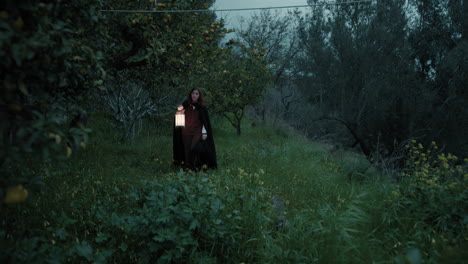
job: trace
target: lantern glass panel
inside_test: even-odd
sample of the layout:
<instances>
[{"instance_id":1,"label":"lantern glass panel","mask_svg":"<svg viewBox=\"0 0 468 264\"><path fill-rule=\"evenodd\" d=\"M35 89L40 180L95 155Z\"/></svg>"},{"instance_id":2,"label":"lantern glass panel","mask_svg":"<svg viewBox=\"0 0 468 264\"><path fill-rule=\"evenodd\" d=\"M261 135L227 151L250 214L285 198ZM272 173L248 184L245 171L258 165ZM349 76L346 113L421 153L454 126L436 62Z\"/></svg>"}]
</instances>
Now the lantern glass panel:
<instances>
[{"instance_id":1,"label":"lantern glass panel","mask_svg":"<svg viewBox=\"0 0 468 264\"><path fill-rule=\"evenodd\" d=\"M177 112L175 116L175 126L178 127L184 127L185 125L185 115L182 113Z\"/></svg>"}]
</instances>

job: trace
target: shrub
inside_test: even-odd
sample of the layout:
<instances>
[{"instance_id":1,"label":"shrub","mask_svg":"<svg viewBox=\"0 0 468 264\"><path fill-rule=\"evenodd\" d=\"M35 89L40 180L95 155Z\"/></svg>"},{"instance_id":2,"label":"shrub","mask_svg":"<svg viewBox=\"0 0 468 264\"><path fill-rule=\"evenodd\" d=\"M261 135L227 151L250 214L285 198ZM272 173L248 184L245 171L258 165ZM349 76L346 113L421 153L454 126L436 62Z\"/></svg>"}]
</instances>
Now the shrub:
<instances>
[{"instance_id":1,"label":"shrub","mask_svg":"<svg viewBox=\"0 0 468 264\"><path fill-rule=\"evenodd\" d=\"M257 258L258 242L271 225L267 216L269 211L268 194L258 180L260 173L248 173L240 170L238 175L229 173L217 176L202 173L198 174L170 173L157 179L144 181L129 190L115 186L111 189L108 184L103 184L99 202L92 205L93 200L86 195L74 197L77 201L70 204L71 208L60 213L48 212L48 221L38 225L29 225L30 230L24 234L22 227L13 225L13 218L23 225L28 221L20 216L20 208L8 208L9 213L16 215L4 220L12 223L10 231L5 225L0 232L0 260L6 262L80 262L113 262L133 263L137 262L178 263L224 263L234 261L253 261ZM83 207L88 200L88 208ZM238 259L240 255L245 259Z\"/></svg>"},{"instance_id":2,"label":"shrub","mask_svg":"<svg viewBox=\"0 0 468 264\"><path fill-rule=\"evenodd\" d=\"M396 212L398 219L408 219L412 221L411 225L414 232L424 231L424 235L418 236L415 240L426 245L435 245L438 239L454 245L458 245L465 240L468 208L466 201L468 200L468 191L466 187L468 182L467 159L461 161L455 156L440 152L435 142L431 143L427 148L413 140L407 147L408 153L405 169L400 182L392 193L390 201ZM428 248L425 248L427 254Z\"/></svg>"}]
</instances>

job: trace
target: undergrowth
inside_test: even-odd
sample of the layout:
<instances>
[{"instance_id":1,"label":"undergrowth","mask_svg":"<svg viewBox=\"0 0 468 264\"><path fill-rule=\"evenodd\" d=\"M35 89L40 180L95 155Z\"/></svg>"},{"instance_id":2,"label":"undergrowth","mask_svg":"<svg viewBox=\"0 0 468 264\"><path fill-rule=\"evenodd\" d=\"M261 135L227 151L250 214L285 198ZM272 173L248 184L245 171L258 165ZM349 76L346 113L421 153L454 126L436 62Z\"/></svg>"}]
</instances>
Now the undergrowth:
<instances>
[{"instance_id":1,"label":"undergrowth","mask_svg":"<svg viewBox=\"0 0 468 264\"><path fill-rule=\"evenodd\" d=\"M109 120L97 113L90 121L93 132L86 148L63 164L41 164L42 185L25 186L32 194L26 203L14 205L1 205L0 248L0 260L4 263L80 263L84 262L107 263L374 263L462 263L466 257L464 250L467 241L466 228L466 161L456 161L451 155L431 156L439 163L429 163L426 151L416 143L407 147L411 153L403 179L397 183L388 181L385 176L371 170L360 178L350 177L355 171L368 165L363 157L356 153L331 153L321 144L309 141L292 130L285 130L266 123L252 128L245 122L242 136L238 137L228 123L215 119L213 123L218 157L219 170L195 173L182 171L172 166L172 129L170 124L146 120L141 137L130 143L120 142L114 135ZM278 197L281 202L281 210L272 205L272 196Z\"/></svg>"}]
</instances>

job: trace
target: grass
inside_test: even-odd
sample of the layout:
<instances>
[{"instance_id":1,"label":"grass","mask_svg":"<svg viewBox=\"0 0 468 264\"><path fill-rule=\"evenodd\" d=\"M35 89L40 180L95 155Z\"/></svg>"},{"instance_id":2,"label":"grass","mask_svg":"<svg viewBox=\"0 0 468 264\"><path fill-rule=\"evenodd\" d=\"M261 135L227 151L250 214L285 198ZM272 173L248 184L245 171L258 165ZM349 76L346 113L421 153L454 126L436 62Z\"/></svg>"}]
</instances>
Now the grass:
<instances>
[{"instance_id":1,"label":"grass","mask_svg":"<svg viewBox=\"0 0 468 264\"><path fill-rule=\"evenodd\" d=\"M94 132L85 150L79 152L63 166L48 164L43 166L44 184L27 203L2 208L1 244L5 247L0 260L23 262L43 262L45 258L52 258L56 243L61 243L68 250L57 254L58 259L74 262L134 262L167 258L168 262L237 263L390 263L408 256L407 250L414 247L422 260L442 260L449 254L454 264L465 258L461 250L466 243L435 245L423 245L425 228L415 227L419 222L408 215L408 219L399 219L392 206L386 202L395 186L375 171L369 170L357 180L356 172L368 166L367 161L358 153L344 152L330 153L325 145L310 141L291 129L265 124L253 127L244 122L242 136L237 136L234 129L221 119L215 119L213 123L219 170L195 174L185 174L172 166L172 129L169 123L147 122L140 136L131 143L119 142L111 125L103 115L96 114L89 120ZM275 229L277 214L269 204L271 195L278 195L284 202L288 228ZM146 237L146 233L157 232L155 226L138 235L135 230L159 220L164 223L161 230L173 230L174 234L155 244L153 240L161 235ZM143 255L136 245L142 241L149 247L154 243L154 248ZM36 252L35 258L23 256L26 245ZM185 232L185 223L196 227L190 232ZM30 238L39 238L43 245L34 244ZM170 255L161 253L161 244ZM169 224L163 221L167 218L172 219ZM167 202L159 205L158 200ZM155 200L150 197L161 197Z\"/></svg>"}]
</instances>

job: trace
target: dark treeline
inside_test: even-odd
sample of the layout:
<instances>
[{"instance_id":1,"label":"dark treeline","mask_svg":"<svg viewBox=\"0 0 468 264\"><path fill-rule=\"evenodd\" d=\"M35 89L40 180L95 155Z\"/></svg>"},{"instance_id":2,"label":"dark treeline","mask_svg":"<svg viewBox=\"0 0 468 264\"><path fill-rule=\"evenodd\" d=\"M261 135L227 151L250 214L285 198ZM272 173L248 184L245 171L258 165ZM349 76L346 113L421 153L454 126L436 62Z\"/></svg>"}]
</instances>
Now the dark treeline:
<instances>
[{"instance_id":1,"label":"dark treeline","mask_svg":"<svg viewBox=\"0 0 468 264\"><path fill-rule=\"evenodd\" d=\"M435 141L448 151L461 156L467 156L468 144L466 133L468 125L467 59L467 4L462 1L454 0L394 1L375 1L368 3L337 5L317 5L324 1L311 1L312 7L303 13L291 13L285 17L267 13L257 14L242 30L239 36L251 44L264 45L277 56L267 58L276 77L275 87L269 90L265 104L257 108L260 112L266 110L303 130L311 137L331 140L340 145L358 147L374 162L383 162L402 155L402 145L412 138L424 143Z\"/></svg>"}]
</instances>

